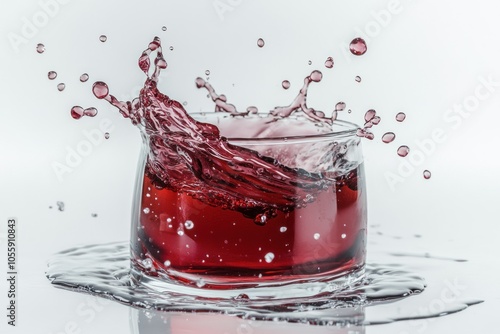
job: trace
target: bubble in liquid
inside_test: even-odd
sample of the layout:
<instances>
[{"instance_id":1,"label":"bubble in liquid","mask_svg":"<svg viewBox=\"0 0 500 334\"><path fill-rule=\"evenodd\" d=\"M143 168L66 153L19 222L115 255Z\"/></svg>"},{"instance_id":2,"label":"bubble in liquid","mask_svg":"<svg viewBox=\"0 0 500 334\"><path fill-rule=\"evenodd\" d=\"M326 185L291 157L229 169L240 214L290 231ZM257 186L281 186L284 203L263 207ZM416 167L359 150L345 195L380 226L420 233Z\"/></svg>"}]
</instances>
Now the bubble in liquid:
<instances>
[{"instance_id":1,"label":"bubble in liquid","mask_svg":"<svg viewBox=\"0 0 500 334\"><path fill-rule=\"evenodd\" d=\"M85 82L89 79L89 75L86 73L85 73L80 76L80 80L81 82Z\"/></svg>"},{"instance_id":2,"label":"bubble in liquid","mask_svg":"<svg viewBox=\"0 0 500 334\"><path fill-rule=\"evenodd\" d=\"M287 231L287 227L283 226L284 227L280 227L280 232L283 233Z\"/></svg>"},{"instance_id":3,"label":"bubble in liquid","mask_svg":"<svg viewBox=\"0 0 500 334\"><path fill-rule=\"evenodd\" d=\"M325 62L325 67L328 68L333 68L334 64L334 61L332 57L328 57L326 61Z\"/></svg>"},{"instance_id":4,"label":"bubble in liquid","mask_svg":"<svg viewBox=\"0 0 500 334\"><path fill-rule=\"evenodd\" d=\"M64 83L60 83L57 85L57 89L60 91L63 91L65 89L65 85Z\"/></svg>"},{"instance_id":5,"label":"bubble in liquid","mask_svg":"<svg viewBox=\"0 0 500 334\"><path fill-rule=\"evenodd\" d=\"M109 93L109 89L106 83L98 81L93 84L92 90L94 95L99 99L104 99Z\"/></svg>"},{"instance_id":6,"label":"bubble in liquid","mask_svg":"<svg viewBox=\"0 0 500 334\"><path fill-rule=\"evenodd\" d=\"M65 203L61 201L58 201L56 204L58 208L58 210L62 212L63 211L65 210Z\"/></svg>"},{"instance_id":7,"label":"bubble in liquid","mask_svg":"<svg viewBox=\"0 0 500 334\"><path fill-rule=\"evenodd\" d=\"M57 76L57 72L53 71L49 71L48 74L48 79L50 80L54 80Z\"/></svg>"},{"instance_id":8,"label":"bubble in liquid","mask_svg":"<svg viewBox=\"0 0 500 334\"><path fill-rule=\"evenodd\" d=\"M319 240L320 236L320 234L319 233L315 233L313 237L314 237L315 240Z\"/></svg>"},{"instance_id":9,"label":"bubble in liquid","mask_svg":"<svg viewBox=\"0 0 500 334\"><path fill-rule=\"evenodd\" d=\"M44 44L40 43L38 45L37 43L36 50L39 54L41 54L45 52L45 48Z\"/></svg>"},{"instance_id":10,"label":"bubble in liquid","mask_svg":"<svg viewBox=\"0 0 500 334\"><path fill-rule=\"evenodd\" d=\"M165 26L163 26L162 29L162 31L167 31L167 27Z\"/></svg>"},{"instance_id":11,"label":"bubble in liquid","mask_svg":"<svg viewBox=\"0 0 500 334\"><path fill-rule=\"evenodd\" d=\"M200 280L199 278L196 282L196 286L199 288L201 288L206 285L205 281L204 280L200 278Z\"/></svg>"},{"instance_id":12,"label":"bubble in liquid","mask_svg":"<svg viewBox=\"0 0 500 334\"><path fill-rule=\"evenodd\" d=\"M425 179L430 179L432 174L431 173L429 170L424 170L423 175Z\"/></svg>"},{"instance_id":13,"label":"bubble in liquid","mask_svg":"<svg viewBox=\"0 0 500 334\"><path fill-rule=\"evenodd\" d=\"M346 105L346 103L344 102L338 102L335 107L335 111L343 111L345 109Z\"/></svg>"},{"instance_id":14,"label":"bubble in liquid","mask_svg":"<svg viewBox=\"0 0 500 334\"><path fill-rule=\"evenodd\" d=\"M408 146L407 146L404 145L399 147L397 152L399 156L404 157L406 157L409 153L410 150Z\"/></svg>"},{"instance_id":15,"label":"bubble in liquid","mask_svg":"<svg viewBox=\"0 0 500 334\"><path fill-rule=\"evenodd\" d=\"M284 80L283 82L282 80L282 86L285 90L289 89L291 84L290 83L288 80Z\"/></svg>"},{"instance_id":16,"label":"bubble in liquid","mask_svg":"<svg viewBox=\"0 0 500 334\"><path fill-rule=\"evenodd\" d=\"M100 41L104 43L105 42L107 41L107 36L105 35L101 35L99 38Z\"/></svg>"},{"instance_id":17,"label":"bubble in liquid","mask_svg":"<svg viewBox=\"0 0 500 334\"><path fill-rule=\"evenodd\" d=\"M341 235L341 238L344 239L348 236L344 233L344 234Z\"/></svg>"},{"instance_id":18,"label":"bubble in liquid","mask_svg":"<svg viewBox=\"0 0 500 334\"><path fill-rule=\"evenodd\" d=\"M357 55L355 56L360 56L365 54L367 50L366 42L361 38L356 38L352 40L349 47L352 54Z\"/></svg>"},{"instance_id":19,"label":"bubble in liquid","mask_svg":"<svg viewBox=\"0 0 500 334\"><path fill-rule=\"evenodd\" d=\"M251 298L246 294L239 294L236 298L235 296L235 300L248 300Z\"/></svg>"},{"instance_id":20,"label":"bubble in liquid","mask_svg":"<svg viewBox=\"0 0 500 334\"><path fill-rule=\"evenodd\" d=\"M208 75L206 76L210 75L211 71L210 73L210 70L206 70L205 73L205 75Z\"/></svg>"},{"instance_id":21,"label":"bubble in liquid","mask_svg":"<svg viewBox=\"0 0 500 334\"><path fill-rule=\"evenodd\" d=\"M274 253L270 252L266 254L264 258L266 259L264 260L268 263L270 263L274 260L275 256Z\"/></svg>"},{"instance_id":22,"label":"bubble in liquid","mask_svg":"<svg viewBox=\"0 0 500 334\"><path fill-rule=\"evenodd\" d=\"M261 38L259 38L257 42L258 47L262 48L265 44L265 41Z\"/></svg>"},{"instance_id":23,"label":"bubble in liquid","mask_svg":"<svg viewBox=\"0 0 500 334\"><path fill-rule=\"evenodd\" d=\"M360 76L356 76L355 79L355 81L359 83L359 82L363 81L362 80Z\"/></svg>"},{"instance_id":24,"label":"bubble in liquid","mask_svg":"<svg viewBox=\"0 0 500 334\"><path fill-rule=\"evenodd\" d=\"M396 137L394 133L392 132L389 132L385 133L382 137L382 141L385 143L391 143L395 138Z\"/></svg>"},{"instance_id":25,"label":"bubble in liquid","mask_svg":"<svg viewBox=\"0 0 500 334\"><path fill-rule=\"evenodd\" d=\"M398 113L396 116L396 120L399 122L403 122L406 118L406 114L402 112Z\"/></svg>"},{"instance_id":26,"label":"bubble in liquid","mask_svg":"<svg viewBox=\"0 0 500 334\"><path fill-rule=\"evenodd\" d=\"M107 131L104 135L105 139L109 139L110 137L110 135Z\"/></svg>"},{"instance_id":27,"label":"bubble in liquid","mask_svg":"<svg viewBox=\"0 0 500 334\"><path fill-rule=\"evenodd\" d=\"M183 236L185 234L184 229L182 224L180 225L179 226L177 230L177 234L180 236Z\"/></svg>"},{"instance_id":28,"label":"bubble in liquid","mask_svg":"<svg viewBox=\"0 0 500 334\"><path fill-rule=\"evenodd\" d=\"M167 260L164 262L164 264L167 268L168 267L171 265L171 261Z\"/></svg>"},{"instance_id":29,"label":"bubble in liquid","mask_svg":"<svg viewBox=\"0 0 500 334\"><path fill-rule=\"evenodd\" d=\"M150 209L148 208L144 208L143 211L145 214L149 214L150 213Z\"/></svg>"},{"instance_id":30,"label":"bubble in liquid","mask_svg":"<svg viewBox=\"0 0 500 334\"><path fill-rule=\"evenodd\" d=\"M142 261L142 265L147 269L151 269L153 265L152 260L148 258Z\"/></svg>"},{"instance_id":31,"label":"bubble in liquid","mask_svg":"<svg viewBox=\"0 0 500 334\"><path fill-rule=\"evenodd\" d=\"M187 220L184 224L184 226L187 227L185 228L189 230L193 228L194 228L194 224L193 221L189 220Z\"/></svg>"}]
</instances>

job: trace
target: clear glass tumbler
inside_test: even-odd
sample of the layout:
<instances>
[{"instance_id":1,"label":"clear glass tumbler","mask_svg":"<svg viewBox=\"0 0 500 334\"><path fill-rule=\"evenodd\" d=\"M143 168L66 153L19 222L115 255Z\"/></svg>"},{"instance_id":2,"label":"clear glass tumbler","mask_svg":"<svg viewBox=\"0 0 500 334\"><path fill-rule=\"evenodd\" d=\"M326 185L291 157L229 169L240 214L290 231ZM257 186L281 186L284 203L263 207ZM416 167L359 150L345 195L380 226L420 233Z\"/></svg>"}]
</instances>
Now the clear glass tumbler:
<instances>
[{"instance_id":1,"label":"clear glass tumbler","mask_svg":"<svg viewBox=\"0 0 500 334\"><path fill-rule=\"evenodd\" d=\"M144 147L139 164L133 213L131 244L132 271L137 279L157 289L173 284L210 295L215 291L235 296L244 291L280 291L297 296L297 290L290 287L310 286L319 283L343 282L347 279L357 279L364 274L366 243L366 192L360 138L356 136L357 125L337 120L331 125L313 123L303 117L292 117L271 122L265 116L235 117L222 113L202 113L193 115L195 120L216 125L228 142L243 153L253 151L262 159L277 165L277 170L241 169L241 175L233 175L233 179L254 177L255 193L262 190L259 175L275 173L277 191L264 198L267 202L281 203L284 198L296 196L297 206L274 206L275 210L250 213L233 210L225 205L217 206L176 190L158 187L144 169L153 153L145 137ZM297 175L297 188L284 187L281 196L280 170ZM241 195L239 200L251 203L248 184L246 188L234 188L231 192ZM305 179L314 181L321 188L299 185Z\"/></svg>"}]
</instances>

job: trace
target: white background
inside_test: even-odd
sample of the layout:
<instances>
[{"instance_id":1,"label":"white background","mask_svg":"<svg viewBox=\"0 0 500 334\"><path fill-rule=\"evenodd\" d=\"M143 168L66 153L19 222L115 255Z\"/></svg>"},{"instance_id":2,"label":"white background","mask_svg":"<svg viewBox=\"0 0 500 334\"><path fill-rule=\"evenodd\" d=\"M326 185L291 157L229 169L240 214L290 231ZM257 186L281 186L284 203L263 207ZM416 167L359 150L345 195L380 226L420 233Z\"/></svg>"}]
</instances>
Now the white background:
<instances>
[{"instance_id":1,"label":"white background","mask_svg":"<svg viewBox=\"0 0 500 334\"><path fill-rule=\"evenodd\" d=\"M169 69L162 74L160 88L176 100L188 102L189 111L212 109L211 103L194 87L194 79L210 69L210 82L241 109L254 104L262 110L290 103L304 79L314 68L323 71L323 82L311 86L308 104L329 113L338 101L345 101L354 112L340 116L360 124L365 111L374 107L383 120L374 131L378 138L364 146L369 196L369 224L382 224L385 233L404 236L422 234L420 249L400 249L466 259L475 264L466 295L487 301L464 312L432 323L425 333L495 331L494 315L500 310L497 279L499 226L496 212L500 189L497 128L500 121L500 82L499 3L493 0L463 1L400 0L348 1L223 0L171 1L22 1L0 3L0 242L1 254L5 254L6 218L19 218L19 327L7 328L9 333L62 333L69 322L75 322L82 333L130 332L128 308L110 303L89 323L75 311L88 297L53 289L44 276L47 261L53 253L75 245L128 240L131 198L140 143L139 131L106 104L93 98L90 88L95 80L105 80L116 97L127 100L135 96L145 78L136 65L138 57L155 35L161 36ZM110 139L92 146L92 152L60 179L53 169L54 162L64 163L69 149L76 149L86 138L83 131L97 130L102 119L109 119L113 126ZM350 40L361 35L366 37L369 50L362 58L344 53ZM405 321L394 325L365 328L367 333L418 332ZM413 172L398 175L403 159L396 155L398 145L410 145ZM73 105L99 108L99 116L75 121L68 114ZM425 141L439 128L447 139L426 153L415 143ZM384 131L395 131L396 142L386 145L379 140ZM464 117L452 112L456 104L472 110ZM326 69L323 64L329 55L336 59L334 69ZM406 122L397 123L393 117L402 110L408 115ZM392 188L386 179L389 173L401 176ZM34 52L39 41L47 46L44 55ZM87 83L79 83L79 76L86 71L91 76ZM56 201L64 201L67 209L60 213L55 207ZM46 79L50 69L59 72L55 81ZM280 87L285 78L293 84L287 92ZM424 168L433 172L430 181L421 177ZM267 42L261 50L255 43L260 36ZM497 83L487 89L480 78ZM60 81L67 85L62 93L55 88ZM98 41L101 34L109 36L106 44ZM35 30L25 28L28 23L38 25ZM362 76L362 83L354 82L355 75ZM2 279L1 296L7 290ZM7 327L3 314L0 327ZM225 10L217 9L216 5L225 4ZM229 324L227 331L237 333ZM4 269L5 255L0 255ZM416 151L423 152L419 161Z\"/></svg>"}]
</instances>

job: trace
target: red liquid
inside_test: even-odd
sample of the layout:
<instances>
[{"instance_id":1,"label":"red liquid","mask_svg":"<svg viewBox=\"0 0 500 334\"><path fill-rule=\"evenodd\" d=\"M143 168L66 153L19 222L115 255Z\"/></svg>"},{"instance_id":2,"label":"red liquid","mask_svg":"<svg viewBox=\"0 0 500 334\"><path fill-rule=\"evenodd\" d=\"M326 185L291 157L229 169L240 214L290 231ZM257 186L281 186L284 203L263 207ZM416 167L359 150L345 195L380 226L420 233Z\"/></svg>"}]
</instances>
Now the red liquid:
<instances>
[{"instance_id":1,"label":"red liquid","mask_svg":"<svg viewBox=\"0 0 500 334\"><path fill-rule=\"evenodd\" d=\"M156 275L159 270L188 284L194 284L195 277L203 277L207 287L215 287L219 284L240 283L264 283L305 279L317 276L332 278L361 268L365 263L366 205L362 165L346 175L338 178L334 184L317 196L316 200L304 207L287 213L279 212L264 225L255 224L254 219L245 217L242 213L208 205L187 195L166 189L158 190L146 175L144 179L140 217L141 226L132 231L132 251L136 264L150 275ZM153 259L153 267L144 266L142 261L147 258Z\"/></svg>"}]
</instances>

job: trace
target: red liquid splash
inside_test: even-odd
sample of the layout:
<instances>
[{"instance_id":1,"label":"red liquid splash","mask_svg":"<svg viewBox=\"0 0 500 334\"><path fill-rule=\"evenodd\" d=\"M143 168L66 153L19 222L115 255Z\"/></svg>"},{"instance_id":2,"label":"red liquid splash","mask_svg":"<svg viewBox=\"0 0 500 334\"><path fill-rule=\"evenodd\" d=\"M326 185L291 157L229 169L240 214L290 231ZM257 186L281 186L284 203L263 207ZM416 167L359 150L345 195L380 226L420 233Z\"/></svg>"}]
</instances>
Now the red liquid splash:
<instances>
[{"instance_id":1,"label":"red liquid splash","mask_svg":"<svg viewBox=\"0 0 500 334\"><path fill-rule=\"evenodd\" d=\"M365 54L367 50L366 42L361 38L355 38L350 44L350 49L351 53L357 56L360 56Z\"/></svg>"}]
</instances>

